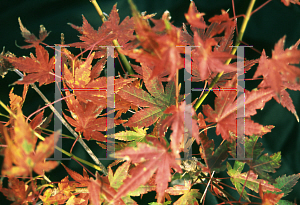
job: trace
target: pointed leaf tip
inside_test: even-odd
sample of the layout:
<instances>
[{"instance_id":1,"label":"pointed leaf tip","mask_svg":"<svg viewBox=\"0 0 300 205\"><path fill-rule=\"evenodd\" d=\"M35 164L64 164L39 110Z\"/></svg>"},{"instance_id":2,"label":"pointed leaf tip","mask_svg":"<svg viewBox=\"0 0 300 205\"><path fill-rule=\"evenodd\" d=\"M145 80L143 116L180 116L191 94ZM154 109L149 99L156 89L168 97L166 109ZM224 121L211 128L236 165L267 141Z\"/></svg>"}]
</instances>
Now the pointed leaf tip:
<instances>
[{"instance_id":1,"label":"pointed leaf tip","mask_svg":"<svg viewBox=\"0 0 300 205\"><path fill-rule=\"evenodd\" d=\"M297 114L297 112L295 112L293 113L296 118L296 119L299 124L299 118Z\"/></svg>"}]
</instances>

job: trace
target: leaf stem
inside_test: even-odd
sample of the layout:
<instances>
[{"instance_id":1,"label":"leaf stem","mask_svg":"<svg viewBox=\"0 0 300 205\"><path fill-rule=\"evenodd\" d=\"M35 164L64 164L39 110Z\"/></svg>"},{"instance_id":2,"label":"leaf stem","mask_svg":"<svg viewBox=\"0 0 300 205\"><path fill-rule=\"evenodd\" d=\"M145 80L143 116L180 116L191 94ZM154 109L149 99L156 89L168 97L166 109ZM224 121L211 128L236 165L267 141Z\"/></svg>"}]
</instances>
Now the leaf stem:
<instances>
[{"instance_id":1,"label":"leaf stem","mask_svg":"<svg viewBox=\"0 0 300 205\"><path fill-rule=\"evenodd\" d=\"M240 30L236 40L235 45L232 50L231 53L233 55L236 53L237 49L237 48L242 40L244 34L248 23L256 0L251 0L250 4L249 5L245 16ZM224 72L219 72L208 87L208 91L205 91L201 98L198 99L194 106L194 108L197 112L197 110L203 102L211 90L221 77L222 76ZM228 59L225 64L226 65L228 65L231 61L231 59Z\"/></svg>"},{"instance_id":2,"label":"leaf stem","mask_svg":"<svg viewBox=\"0 0 300 205\"><path fill-rule=\"evenodd\" d=\"M116 45L116 49L122 62L128 73L130 75L134 74L134 73L131 66L130 65L130 64L125 55L120 52L120 46L117 40L115 39L112 41L114 45L115 47Z\"/></svg>"},{"instance_id":3,"label":"leaf stem","mask_svg":"<svg viewBox=\"0 0 300 205\"><path fill-rule=\"evenodd\" d=\"M94 6L100 17L102 21L102 22L106 21L106 19L101 9L96 0L90 0L90 1Z\"/></svg>"},{"instance_id":4,"label":"leaf stem","mask_svg":"<svg viewBox=\"0 0 300 205\"><path fill-rule=\"evenodd\" d=\"M235 202L238 202L238 204L242 204L236 200L232 195L223 189L217 184L213 181L211 181L212 184L222 192L229 198ZM200 175L204 178L207 178L207 176L203 173L201 171ZM198 177L199 179L199 176Z\"/></svg>"}]
</instances>

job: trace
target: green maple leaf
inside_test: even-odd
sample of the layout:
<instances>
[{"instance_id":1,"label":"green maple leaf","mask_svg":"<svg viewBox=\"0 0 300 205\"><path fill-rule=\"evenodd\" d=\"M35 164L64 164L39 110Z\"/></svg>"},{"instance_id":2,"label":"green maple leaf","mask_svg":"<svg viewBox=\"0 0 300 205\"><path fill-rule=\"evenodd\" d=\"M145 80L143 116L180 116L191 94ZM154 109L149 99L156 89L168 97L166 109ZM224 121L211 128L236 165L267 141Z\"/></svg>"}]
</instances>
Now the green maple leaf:
<instances>
[{"instance_id":1,"label":"green maple leaf","mask_svg":"<svg viewBox=\"0 0 300 205\"><path fill-rule=\"evenodd\" d=\"M125 162L117 168L116 172L114 174L113 172L111 168L112 167L108 167L108 177L110 184L110 186L114 188L116 190L118 190L121 185L122 185L124 180L128 177L128 174L127 173L129 172L130 162L126 161L128 162ZM155 190L155 186L153 186L149 184L144 184L146 185L142 185L135 190L128 193L126 196L122 197L122 200L127 204L135 204L133 200L129 197L132 196L139 196L148 192L151 191Z\"/></svg>"},{"instance_id":2,"label":"green maple leaf","mask_svg":"<svg viewBox=\"0 0 300 205\"><path fill-rule=\"evenodd\" d=\"M295 185L300 177L300 173L296 174L295 174L288 176L284 175L280 177L276 178L276 184L273 185L282 191L279 193L284 193L284 196L288 195L292 190L291 188Z\"/></svg>"},{"instance_id":3,"label":"green maple leaf","mask_svg":"<svg viewBox=\"0 0 300 205\"><path fill-rule=\"evenodd\" d=\"M192 189L188 192L187 192L183 195L175 202L174 201L174 205L198 205L198 201L197 198L200 199L202 195L202 194L198 192L200 191L196 189Z\"/></svg>"},{"instance_id":4,"label":"green maple leaf","mask_svg":"<svg viewBox=\"0 0 300 205\"><path fill-rule=\"evenodd\" d=\"M126 86L117 92L122 98L128 101L137 106L144 107L144 109L140 110L133 115L125 125L129 127L148 127L153 124L160 119L163 119L168 115L163 113L166 109L166 108L172 105L175 105L175 87L174 82L170 81L167 85L165 91L162 84L157 77L150 79L151 69L143 65L143 78L146 87L149 93L145 91L141 88L139 88L132 86Z\"/></svg>"},{"instance_id":5,"label":"green maple leaf","mask_svg":"<svg viewBox=\"0 0 300 205\"><path fill-rule=\"evenodd\" d=\"M281 157L281 152L273 153L275 154L269 155L268 153L262 154L264 148L261 147L262 143L258 142L259 135L258 137L254 135L249 137L245 137L245 152L246 158L252 158L252 160L248 160L245 162L249 165L250 169L254 171L261 178L270 182L275 183L275 181L267 172L271 172L275 173L276 169L280 167ZM236 145L237 144L233 143L229 145L229 146L231 150L231 154L236 153Z\"/></svg>"},{"instance_id":6,"label":"green maple leaf","mask_svg":"<svg viewBox=\"0 0 300 205\"><path fill-rule=\"evenodd\" d=\"M243 189L244 183L247 188L248 188L256 192L257 193L259 193L259 187L260 185L262 189L265 193L265 191L279 192L282 191L278 188L274 186L267 181L262 179L258 179L258 175L256 174L251 170L248 172L242 172L244 168L245 162L235 161L235 163L233 169L229 163L227 163L228 175L231 176L230 180L236 188L239 194L245 199L250 202L250 201L247 195L247 190Z\"/></svg>"}]
</instances>

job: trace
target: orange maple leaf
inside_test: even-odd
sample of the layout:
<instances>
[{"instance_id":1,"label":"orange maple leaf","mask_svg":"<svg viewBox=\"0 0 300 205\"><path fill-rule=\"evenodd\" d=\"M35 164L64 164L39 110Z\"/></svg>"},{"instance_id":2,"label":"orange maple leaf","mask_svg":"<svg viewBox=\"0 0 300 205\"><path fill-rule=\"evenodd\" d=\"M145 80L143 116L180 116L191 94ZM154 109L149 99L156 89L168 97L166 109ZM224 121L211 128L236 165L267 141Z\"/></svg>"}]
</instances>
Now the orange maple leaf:
<instances>
[{"instance_id":1,"label":"orange maple leaf","mask_svg":"<svg viewBox=\"0 0 300 205\"><path fill-rule=\"evenodd\" d=\"M34 202L35 196L33 196L31 190L30 192L30 187L23 182L16 178L9 178L8 181L8 188L4 188L0 186L0 190L7 199L15 202L10 205L28 204L26 203L30 202Z\"/></svg>"},{"instance_id":2,"label":"orange maple leaf","mask_svg":"<svg viewBox=\"0 0 300 205\"><path fill-rule=\"evenodd\" d=\"M276 205L279 201L284 195L284 193L279 194L271 193L263 193L262 187L260 183L259 188L259 194L262 200L262 205Z\"/></svg>"},{"instance_id":3,"label":"orange maple leaf","mask_svg":"<svg viewBox=\"0 0 300 205\"><path fill-rule=\"evenodd\" d=\"M24 176L29 176L32 171L34 171L39 174L43 175L45 171L49 171L55 168L59 163L55 161L46 161L45 163L45 158L49 157L53 154L54 150L54 146L57 142L59 133L55 133L45 139L45 141L40 142L36 148L36 143L37 139L34 135L30 125L26 123L21 110L20 106L18 106L16 119L13 121L14 125L13 130L9 136L6 126L3 128L5 139L7 143L7 147L5 150L4 162L2 168L2 174L9 177Z\"/></svg>"},{"instance_id":4,"label":"orange maple leaf","mask_svg":"<svg viewBox=\"0 0 300 205\"><path fill-rule=\"evenodd\" d=\"M41 46L37 44L35 48L36 52L36 57L32 54L30 54L30 58L28 57L5 57L14 67L28 74L20 80L15 83L20 84L30 84L38 81L40 86L44 84L48 84L54 82L54 73L51 71L54 69L55 65L55 60L53 56L49 61L49 55L47 51Z\"/></svg>"}]
</instances>

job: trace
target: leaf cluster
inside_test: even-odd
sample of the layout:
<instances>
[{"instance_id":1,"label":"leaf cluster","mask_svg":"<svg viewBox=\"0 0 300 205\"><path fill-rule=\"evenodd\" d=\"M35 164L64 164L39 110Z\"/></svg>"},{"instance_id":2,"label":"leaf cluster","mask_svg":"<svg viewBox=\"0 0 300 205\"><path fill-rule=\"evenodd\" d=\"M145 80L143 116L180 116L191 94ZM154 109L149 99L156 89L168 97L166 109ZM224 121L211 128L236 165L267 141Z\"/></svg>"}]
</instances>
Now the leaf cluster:
<instances>
[{"instance_id":1,"label":"leaf cluster","mask_svg":"<svg viewBox=\"0 0 300 205\"><path fill-rule=\"evenodd\" d=\"M236 56L232 45L238 46L240 42L233 43L236 32L236 21L224 11L205 21L204 14L197 10L195 3L191 1L189 9L185 15L187 23L180 28L173 26L167 11L160 19L154 19L154 14L147 15L139 12L133 2L129 0L133 17L126 17L121 23L116 4L112 9L107 20L100 11L101 18L105 20L96 31L84 16L82 26L70 25L80 33L80 41L64 45L60 51L61 59L50 57L43 42L49 34L43 26L40 27L39 38L26 29L19 18L21 33L28 45L22 46L23 49L35 48L35 54L30 53L29 57L19 57L4 51L0 54L0 73L3 77L9 68L24 72L23 78L14 83L24 85L23 97L18 96L11 91L9 108L2 104L10 114L8 121L0 126L1 153L4 157L1 174L8 179L8 185L4 187L1 182L0 191L15 204L33 204L40 200L45 204L137 204L133 197L141 196L152 191L156 192L156 201L149 204L170 204L173 196L180 196L173 204L198 204L204 201L207 189L220 200L229 203L250 204L256 196L264 204L293 204L282 199L290 192L299 179L300 174L286 175L274 179L270 174L280 167L281 153L265 154L259 139L272 130L273 125L260 125L251 119L258 109L262 109L272 98L292 112L299 122L295 107L286 89L299 90L300 69L294 65L300 62L299 40L290 48L284 48L285 36L277 42L270 58L263 50L260 58L247 61ZM94 174L84 167L82 175L63 165L69 175L57 183L52 183L45 173L50 171L60 164L56 161L46 161L54 152L54 147L76 160L80 158L55 146L61 133L55 132L49 136L44 131L52 116L45 118L42 111L32 119L23 115L22 108L29 85L38 82L40 86L52 83L62 83L61 100L66 102L67 108L63 110L63 119L75 129L76 140L96 141L100 147L110 149L109 141L113 139L113 148L116 152L110 155L115 161L106 168L98 169L104 175ZM185 83L198 82L205 82L216 95L213 108L209 105L202 105L202 111L193 103L187 101L191 91L182 96L182 88L178 80L180 71L186 67L190 61L190 71ZM252 79L262 78L261 83L254 90L247 90L239 85L241 74L250 70L255 64L259 64ZM222 180L217 178L215 174L226 171L234 188L242 198L236 200L224 189ZM130 72L110 77L111 61L118 57ZM195 140L199 150L199 158L180 158L188 153ZM206 133L212 127L224 142L216 146L213 139ZM244 148L245 158L235 160L233 167L227 158L237 158L241 147ZM79 48L83 51L76 56L66 46ZM57 62L61 62L61 76L57 75ZM108 131L117 127L123 130L113 134ZM282 1L286 6L299 1ZM88 162L80 161L91 167L99 167ZM200 191L198 184L206 188L204 193ZM243 126L237 127L237 123L242 118ZM255 196L248 194L249 190L256 192ZM133 63L129 64L126 58L130 58ZM240 144L236 142L238 138L243 140ZM238 61L243 61L247 65L241 65ZM96 0L90 1L96 6ZM133 67L134 72L127 67ZM204 94L199 100L204 99Z\"/></svg>"}]
</instances>

